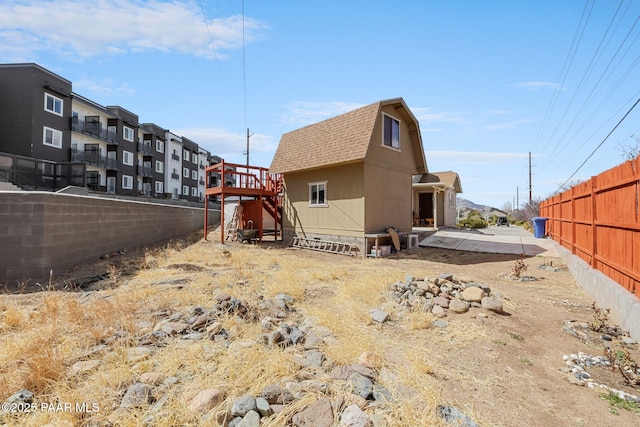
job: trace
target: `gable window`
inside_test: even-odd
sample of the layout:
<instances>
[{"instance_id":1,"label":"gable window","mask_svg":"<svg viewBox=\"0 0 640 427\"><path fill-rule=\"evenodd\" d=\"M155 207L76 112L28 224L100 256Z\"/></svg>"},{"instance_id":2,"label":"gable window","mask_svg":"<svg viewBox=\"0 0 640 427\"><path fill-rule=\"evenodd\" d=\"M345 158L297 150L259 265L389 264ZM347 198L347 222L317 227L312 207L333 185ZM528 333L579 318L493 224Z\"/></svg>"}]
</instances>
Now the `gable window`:
<instances>
[{"instance_id":1,"label":"gable window","mask_svg":"<svg viewBox=\"0 0 640 427\"><path fill-rule=\"evenodd\" d=\"M125 189L133 189L133 177L128 175L123 175L122 178L122 188Z\"/></svg>"},{"instance_id":2,"label":"gable window","mask_svg":"<svg viewBox=\"0 0 640 427\"><path fill-rule=\"evenodd\" d=\"M123 164L130 166L134 165L133 164L133 153L132 153L125 150L123 152Z\"/></svg>"},{"instance_id":3,"label":"gable window","mask_svg":"<svg viewBox=\"0 0 640 427\"><path fill-rule=\"evenodd\" d=\"M309 206L327 206L326 192L326 188L327 182L319 182L309 183Z\"/></svg>"},{"instance_id":4,"label":"gable window","mask_svg":"<svg viewBox=\"0 0 640 427\"><path fill-rule=\"evenodd\" d=\"M393 148L398 149L400 148L400 122L394 118L383 113L383 145Z\"/></svg>"},{"instance_id":5,"label":"gable window","mask_svg":"<svg viewBox=\"0 0 640 427\"><path fill-rule=\"evenodd\" d=\"M123 138L127 141L133 142L134 138L134 133L132 128L125 126L123 126Z\"/></svg>"},{"instance_id":6,"label":"gable window","mask_svg":"<svg viewBox=\"0 0 640 427\"><path fill-rule=\"evenodd\" d=\"M44 127L43 138L43 144L49 146L61 149L62 147L62 132L58 130L46 127Z\"/></svg>"},{"instance_id":7,"label":"gable window","mask_svg":"<svg viewBox=\"0 0 640 427\"><path fill-rule=\"evenodd\" d=\"M63 116L63 100L50 94L45 93L45 110L59 116Z\"/></svg>"}]
</instances>

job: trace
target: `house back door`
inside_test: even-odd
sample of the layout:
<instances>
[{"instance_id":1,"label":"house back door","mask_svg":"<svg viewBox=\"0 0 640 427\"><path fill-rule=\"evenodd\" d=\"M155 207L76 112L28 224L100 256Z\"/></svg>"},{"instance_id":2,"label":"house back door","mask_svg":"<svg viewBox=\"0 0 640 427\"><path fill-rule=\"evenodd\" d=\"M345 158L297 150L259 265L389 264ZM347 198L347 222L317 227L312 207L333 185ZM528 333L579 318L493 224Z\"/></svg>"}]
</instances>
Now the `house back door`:
<instances>
[{"instance_id":1,"label":"house back door","mask_svg":"<svg viewBox=\"0 0 640 427\"><path fill-rule=\"evenodd\" d=\"M419 217L422 219L433 218L433 193L419 193Z\"/></svg>"}]
</instances>

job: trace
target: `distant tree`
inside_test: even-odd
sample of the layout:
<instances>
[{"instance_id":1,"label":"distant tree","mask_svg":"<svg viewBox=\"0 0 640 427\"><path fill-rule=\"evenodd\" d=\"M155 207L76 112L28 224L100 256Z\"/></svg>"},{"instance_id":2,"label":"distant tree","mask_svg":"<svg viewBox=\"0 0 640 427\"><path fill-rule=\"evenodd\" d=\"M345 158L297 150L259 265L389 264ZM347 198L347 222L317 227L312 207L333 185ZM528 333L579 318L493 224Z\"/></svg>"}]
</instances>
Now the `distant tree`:
<instances>
[{"instance_id":1,"label":"distant tree","mask_svg":"<svg viewBox=\"0 0 640 427\"><path fill-rule=\"evenodd\" d=\"M534 198L529 202L525 203L522 208L514 212L514 216L516 220L523 221L528 221L534 217L539 216L539 206L542 201L542 198Z\"/></svg>"},{"instance_id":2,"label":"distant tree","mask_svg":"<svg viewBox=\"0 0 640 427\"><path fill-rule=\"evenodd\" d=\"M500 210L501 210L509 214L513 214L513 207L511 202L506 202L501 206Z\"/></svg>"},{"instance_id":3,"label":"distant tree","mask_svg":"<svg viewBox=\"0 0 640 427\"><path fill-rule=\"evenodd\" d=\"M618 146L618 150L621 154L625 161L628 160L632 160L636 158L640 155L640 137L635 135L631 135L634 142L628 145L621 143Z\"/></svg>"}]
</instances>

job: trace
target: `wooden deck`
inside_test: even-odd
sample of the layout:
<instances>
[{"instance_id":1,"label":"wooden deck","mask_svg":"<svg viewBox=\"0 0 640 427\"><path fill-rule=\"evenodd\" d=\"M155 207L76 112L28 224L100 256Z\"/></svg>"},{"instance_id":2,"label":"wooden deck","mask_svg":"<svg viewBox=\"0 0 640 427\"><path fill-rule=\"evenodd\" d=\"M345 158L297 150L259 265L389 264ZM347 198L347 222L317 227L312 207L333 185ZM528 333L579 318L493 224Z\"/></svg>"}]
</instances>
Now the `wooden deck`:
<instances>
[{"instance_id":1,"label":"wooden deck","mask_svg":"<svg viewBox=\"0 0 640 427\"><path fill-rule=\"evenodd\" d=\"M205 217L204 238L207 239L208 210L209 198L219 196L221 200L221 225L225 225L224 212L225 198L231 196L246 197L258 203L275 221L275 237L281 236L282 226L282 175L269 173L267 168L223 162L205 168ZM263 238L263 226L262 209L257 209L257 226L259 238ZM225 227L221 226L221 243L225 241ZM213 183L218 185L211 185Z\"/></svg>"}]
</instances>

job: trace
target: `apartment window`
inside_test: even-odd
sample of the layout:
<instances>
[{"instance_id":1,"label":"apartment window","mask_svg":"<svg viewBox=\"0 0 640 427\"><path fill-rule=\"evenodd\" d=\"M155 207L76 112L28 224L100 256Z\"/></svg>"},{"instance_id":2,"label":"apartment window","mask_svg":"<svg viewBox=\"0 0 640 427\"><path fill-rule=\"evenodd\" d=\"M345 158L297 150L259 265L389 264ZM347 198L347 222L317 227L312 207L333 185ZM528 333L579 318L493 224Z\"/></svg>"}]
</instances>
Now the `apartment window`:
<instances>
[{"instance_id":1,"label":"apartment window","mask_svg":"<svg viewBox=\"0 0 640 427\"><path fill-rule=\"evenodd\" d=\"M46 111L50 112L59 116L63 116L63 100L50 94L45 93L45 105L44 107Z\"/></svg>"},{"instance_id":2,"label":"apartment window","mask_svg":"<svg viewBox=\"0 0 640 427\"><path fill-rule=\"evenodd\" d=\"M189 194L189 186L183 185L183 195L188 196Z\"/></svg>"},{"instance_id":3,"label":"apartment window","mask_svg":"<svg viewBox=\"0 0 640 427\"><path fill-rule=\"evenodd\" d=\"M184 157L185 161L188 161L190 158L190 153L187 149L183 150L183 159Z\"/></svg>"},{"instance_id":4,"label":"apartment window","mask_svg":"<svg viewBox=\"0 0 640 427\"><path fill-rule=\"evenodd\" d=\"M46 127L43 127L43 144L49 146L61 149L62 147L62 132L58 130Z\"/></svg>"},{"instance_id":5,"label":"apartment window","mask_svg":"<svg viewBox=\"0 0 640 427\"><path fill-rule=\"evenodd\" d=\"M133 177L128 175L123 175L122 178L122 188L125 189L129 189L129 190L133 189Z\"/></svg>"},{"instance_id":6,"label":"apartment window","mask_svg":"<svg viewBox=\"0 0 640 427\"><path fill-rule=\"evenodd\" d=\"M198 191L197 187L191 187L191 196L195 196L197 197L198 195Z\"/></svg>"},{"instance_id":7,"label":"apartment window","mask_svg":"<svg viewBox=\"0 0 640 427\"><path fill-rule=\"evenodd\" d=\"M309 206L327 206L326 193L326 187L327 181L321 182L309 183Z\"/></svg>"},{"instance_id":8,"label":"apartment window","mask_svg":"<svg viewBox=\"0 0 640 427\"><path fill-rule=\"evenodd\" d=\"M134 140L134 132L132 128L125 126L123 126L123 138L127 141L133 142Z\"/></svg>"},{"instance_id":9,"label":"apartment window","mask_svg":"<svg viewBox=\"0 0 640 427\"><path fill-rule=\"evenodd\" d=\"M394 118L385 114L383 116L383 145L393 148L398 149L400 148L400 122Z\"/></svg>"},{"instance_id":10,"label":"apartment window","mask_svg":"<svg viewBox=\"0 0 640 427\"><path fill-rule=\"evenodd\" d=\"M187 168L183 168L183 177L188 178L189 178L189 169Z\"/></svg>"},{"instance_id":11,"label":"apartment window","mask_svg":"<svg viewBox=\"0 0 640 427\"><path fill-rule=\"evenodd\" d=\"M198 174L197 170L192 170L191 172L191 176L193 180L197 180L198 178Z\"/></svg>"},{"instance_id":12,"label":"apartment window","mask_svg":"<svg viewBox=\"0 0 640 427\"><path fill-rule=\"evenodd\" d=\"M164 163L161 161L157 161L156 159L155 167L155 171L158 173L163 173L164 171Z\"/></svg>"},{"instance_id":13,"label":"apartment window","mask_svg":"<svg viewBox=\"0 0 640 427\"><path fill-rule=\"evenodd\" d=\"M159 194L163 193L163 182L159 181L156 181L155 184L155 192Z\"/></svg>"},{"instance_id":14,"label":"apartment window","mask_svg":"<svg viewBox=\"0 0 640 427\"><path fill-rule=\"evenodd\" d=\"M156 140L156 151L162 153L164 153L165 148L164 147L164 141L160 140Z\"/></svg>"},{"instance_id":15,"label":"apartment window","mask_svg":"<svg viewBox=\"0 0 640 427\"><path fill-rule=\"evenodd\" d=\"M194 151L192 154L192 163L197 164L198 162L198 156Z\"/></svg>"},{"instance_id":16,"label":"apartment window","mask_svg":"<svg viewBox=\"0 0 640 427\"><path fill-rule=\"evenodd\" d=\"M132 153L125 150L123 152L123 164L130 166L133 166L133 153Z\"/></svg>"}]
</instances>

